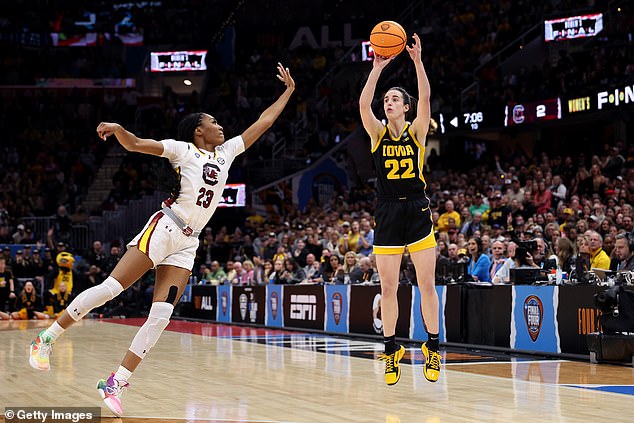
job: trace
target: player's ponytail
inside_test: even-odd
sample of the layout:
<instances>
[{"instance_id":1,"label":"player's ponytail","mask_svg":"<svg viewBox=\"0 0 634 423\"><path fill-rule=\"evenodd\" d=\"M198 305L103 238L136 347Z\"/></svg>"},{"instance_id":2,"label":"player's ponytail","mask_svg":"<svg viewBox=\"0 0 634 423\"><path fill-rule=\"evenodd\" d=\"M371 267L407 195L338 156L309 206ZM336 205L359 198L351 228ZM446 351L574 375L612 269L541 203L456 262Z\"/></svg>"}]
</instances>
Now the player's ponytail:
<instances>
[{"instance_id":1,"label":"player's ponytail","mask_svg":"<svg viewBox=\"0 0 634 423\"><path fill-rule=\"evenodd\" d=\"M181 188L180 181L180 176L172 166L167 159L163 159L157 171L157 190L169 193L170 196L167 202L171 204L179 197ZM203 117L203 113L198 112L186 115L179 123L177 131L177 140L187 142L194 143L194 131L201 123Z\"/></svg>"},{"instance_id":2,"label":"player's ponytail","mask_svg":"<svg viewBox=\"0 0 634 423\"><path fill-rule=\"evenodd\" d=\"M202 123L203 113L198 112L196 113L191 113L185 116L180 122L178 126L178 131L177 136L179 141L182 141L194 143L194 132L197 127Z\"/></svg>"}]
</instances>

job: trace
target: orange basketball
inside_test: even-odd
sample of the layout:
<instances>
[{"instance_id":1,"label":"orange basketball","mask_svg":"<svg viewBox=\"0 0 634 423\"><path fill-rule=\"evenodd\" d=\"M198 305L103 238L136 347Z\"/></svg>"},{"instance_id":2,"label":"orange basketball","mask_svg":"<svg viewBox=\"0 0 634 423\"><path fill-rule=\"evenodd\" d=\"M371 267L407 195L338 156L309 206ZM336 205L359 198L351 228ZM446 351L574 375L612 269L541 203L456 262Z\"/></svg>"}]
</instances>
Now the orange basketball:
<instances>
[{"instance_id":1,"label":"orange basketball","mask_svg":"<svg viewBox=\"0 0 634 423\"><path fill-rule=\"evenodd\" d=\"M382 21L374 27L370 35L370 44L377 55L385 57L392 57L401 53L404 49L406 44L407 38L406 32L402 26L396 22L392 21Z\"/></svg>"}]
</instances>

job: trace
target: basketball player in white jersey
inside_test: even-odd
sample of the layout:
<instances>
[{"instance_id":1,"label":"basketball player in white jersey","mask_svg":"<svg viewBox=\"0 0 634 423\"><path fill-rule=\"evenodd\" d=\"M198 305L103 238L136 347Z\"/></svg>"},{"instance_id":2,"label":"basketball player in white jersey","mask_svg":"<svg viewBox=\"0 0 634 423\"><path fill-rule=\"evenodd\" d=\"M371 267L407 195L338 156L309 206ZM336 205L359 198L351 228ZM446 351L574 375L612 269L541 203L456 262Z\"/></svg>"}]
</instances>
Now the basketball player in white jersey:
<instances>
[{"instance_id":1,"label":"basketball player in white jersey","mask_svg":"<svg viewBox=\"0 0 634 423\"><path fill-rule=\"evenodd\" d=\"M142 139L127 131L120 124L103 122L98 125L97 133L103 139L113 135L126 150L148 154L167 158L180 177L180 187L164 205L163 209L153 214L143 229L128 245L128 250L107 279L101 284L79 294L53 325L41 332L31 344L29 362L35 369L50 370L49 354L56 339L71 325L82 318L93 309L114 298L133 284L150 269L156 268L156 281L152 305L146 322L138 331L117 372L98 382L97 389L111 411L119 416L123 413L120 397L136 367L155 344L168 323L174 308L187 284L194 262L200 231L212 217L223 192L230 166L235 157L247 149L271 127L286 106L295 88L295 83L288 69L279 64L277 78L287 87L276 101L262 113L258 120L240 135L225 142L223 129L213 116L203 113L190 114L179 123L178 141L170 139L161 141Z\"/></svg>"}]
</instances>

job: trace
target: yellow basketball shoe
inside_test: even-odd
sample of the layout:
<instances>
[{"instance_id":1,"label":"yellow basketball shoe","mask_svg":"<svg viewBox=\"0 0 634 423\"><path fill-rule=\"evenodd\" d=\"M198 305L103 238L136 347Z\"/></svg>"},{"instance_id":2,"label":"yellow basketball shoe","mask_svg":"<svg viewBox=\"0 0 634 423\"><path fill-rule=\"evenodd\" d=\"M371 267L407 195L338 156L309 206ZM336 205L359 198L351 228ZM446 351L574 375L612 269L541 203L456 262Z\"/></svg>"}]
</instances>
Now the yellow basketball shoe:
<instances>
[{"instance_id":1,"label":"yellow basketball shoe","mask_svg":"<svg viewBox=\"0 0 634 423\"><path fill-rule=\"evenodd\" d=\"M431 382L436 382L439 378L441 367L441 356L439 352L435 351L429 350L425 341L421 348L422 352L425 357L425 362L423 370L423 373L426 379Z\"/></svg>"},{"instance_id":2,"label":"yellow basketball shoe","mask_svg":"<svg viewBox=\"0 0 634 423\"><path fill-rule=\"evenodd\" d=\"M385 370L385 380L388 385L393 385L397 383L400 379L401 371L399 364L405 353L405 348L401 345L399 345L399 348L394 352L390 354L382 354L379 356L379 360L385 361L386 365Z\"/></svg>"}]
</instances>

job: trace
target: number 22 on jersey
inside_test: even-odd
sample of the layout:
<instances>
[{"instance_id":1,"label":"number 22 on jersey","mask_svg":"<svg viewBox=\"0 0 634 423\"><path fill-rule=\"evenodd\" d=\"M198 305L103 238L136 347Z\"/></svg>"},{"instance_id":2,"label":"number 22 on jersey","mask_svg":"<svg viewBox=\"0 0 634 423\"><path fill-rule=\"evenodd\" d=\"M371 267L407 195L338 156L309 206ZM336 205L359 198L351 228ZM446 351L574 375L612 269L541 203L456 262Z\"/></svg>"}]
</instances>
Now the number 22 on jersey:
<instances>
[{"instance_id":1,"label":"number 22 on jersey","mask_svg":"<svg viewBox=\"0 0 634 423\"><path fill-rule=\"evenodd\" d=\"M414 166L412 158L404 158L399 160L395 159L391 159L385 160L385 167L390 170L387 175L387 179L409 179L415 177L414 170Z\"/></svg>"}]
</instances>

